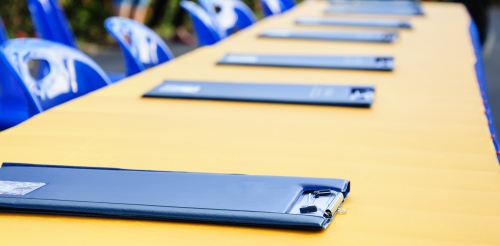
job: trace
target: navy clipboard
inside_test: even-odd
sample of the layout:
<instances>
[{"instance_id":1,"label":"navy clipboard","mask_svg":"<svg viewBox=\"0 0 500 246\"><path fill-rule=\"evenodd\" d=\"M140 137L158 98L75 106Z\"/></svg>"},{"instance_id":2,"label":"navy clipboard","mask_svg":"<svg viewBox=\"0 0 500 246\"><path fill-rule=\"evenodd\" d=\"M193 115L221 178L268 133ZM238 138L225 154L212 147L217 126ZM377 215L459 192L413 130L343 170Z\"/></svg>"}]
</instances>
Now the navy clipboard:
<instances>
[{"instance_id":1,"label":"navy clipboard","mask_svg":"<svg viewBox=\"0 0 500 246\"><path fill-rule=\"evenodd\" d=\"M331 6L327 8L325 12L327 13L342 14L342 13L349 14L368 14L391 15L425 15L420 5L415 3L390 4L386 3L371 3L367 2L361 2L358 4L336 4Z\"/></svg>"},{"instance_id":2,"label":"navy clipboard","mask_svg":"<svg viewBox=\"0 0 500 246\"><path fill-rule=\"evenodd\" d=\"M78 216L107 217L134 219L178 221L256 226L264 226L316 230L327 228L350 191L350 181L341 179L293 177L177 172L134 170L106 168L78 167L4 163L0 169L0 212L35 213Z\"/></svg>"},{"instance_id":3,"label":"navy clipboard","mask_svg":"<svg viewBox=\"0 0 500 246\"><path fill-rule=\"evenodd\" d=\"M412 27L411 22L403 20L387 19L364 19L342 18L332 18L310 17L300 17L296 19L296 24L301 25L331 26L342 26L363 27L386 28L392 28L411 29Z\"/></svg>"},{"instance_id":4,"label":"navy clipboard","mask_svg":"<svg viewBox=\"0 0 500 246\"><path fill-rule=\"evenodd\" d=\"M372 31L351 31L347 32L331 31L302 31L294 30L272 29L273 30L268 30L260 34L259 37L273 38L294 39L320 40L337 41L346 41L367 42L371 42L392 43L398 38L398 34L394 32Z\"/></svg>"},{"instance_id":5,"label":"navy clipboard","mask_svg":"<svg viewBox=\"0 0 500 246\"><path fill-rule=\"evenodd\" d=\"M329 4L332 5L338 5L357 6L361 6L382 7L413 7L415 6L420 7L421 5L421 1L417 0L355 0L357 1L349 0L329 0Z\"/></svg>"},{"instance_id":6,"label":"navy clipboard","mask_svg":"<svg viewBox=\"0 0 500 246\"><path fill-rule=\"evenodd\" d=\"M247 54L228 54L217 63L220 65L232 65L255 66L295 67L310 68L339 69L363 70L392 71L394 68L394 58L389 56L336 56L314 55L269 55Z\"/></svg>"},{"instance_id":7,"label":"navy clipboard","mask_svg":"<svg viewBox=\"0 0 500 246\"><path fill-rule=\"evenodd\" d=\"M324 105L347 106L358 107L370 107L373 101L375 90L373 86L330 85L285 84L244 83L232 83L181 81L165 81L165 82L146 93L143 97L172 98L210 100L240 101L274 103Z\"/></svg>"}]
</instances>

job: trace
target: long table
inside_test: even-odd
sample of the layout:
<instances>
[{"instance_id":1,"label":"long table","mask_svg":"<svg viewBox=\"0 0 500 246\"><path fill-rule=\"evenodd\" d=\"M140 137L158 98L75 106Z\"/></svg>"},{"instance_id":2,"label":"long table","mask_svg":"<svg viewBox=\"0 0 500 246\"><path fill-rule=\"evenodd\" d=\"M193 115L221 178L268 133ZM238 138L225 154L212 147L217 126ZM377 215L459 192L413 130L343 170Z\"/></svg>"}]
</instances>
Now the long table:
<instances>
[{"instance_id":1,"label":"long table","mask_svg":"<svg viewBox=\"0 0 500 246\"><path fill-rule=\"evenodd\" d=\"M38 115L20 125L0 133L0 162L12 162L180 171L344 178L352 181L352 190L344 205L348 210L346 214L338 214L327 230L319 232L206 224L0 213L0 245L7 245L500 245L500 171L491 139L474 68L476 60L469 33L470 18L462 5L447 3L424 3L424 17L410 17L415 29L401 31L400 40L393 44L384 44L270 39L258 38L256 34L271 28L283 28L315 30L350 30L362 28L295 26L294 19L300 16L322 16L327 1L306 1L285 14L268 18L210 47L203 47L162 65ZM247 82L348 84L371 84L377 87L376 100L371 109L355 108L254 103L141 98L141 95L166 79ZM371 54L394 55L396 66L394 72L355 71L322 69L249 67L216 65L217 61L228 52L291 54Z\"/></svg>"}]
</instances>

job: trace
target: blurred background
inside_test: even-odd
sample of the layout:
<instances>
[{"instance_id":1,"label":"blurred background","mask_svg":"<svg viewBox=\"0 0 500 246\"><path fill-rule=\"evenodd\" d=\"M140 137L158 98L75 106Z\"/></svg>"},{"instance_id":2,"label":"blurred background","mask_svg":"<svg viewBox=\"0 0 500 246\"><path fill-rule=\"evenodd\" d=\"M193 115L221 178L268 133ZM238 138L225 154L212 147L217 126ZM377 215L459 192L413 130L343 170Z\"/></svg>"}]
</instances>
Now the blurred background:
<instances>
[{"instance_id":1,"label":"blurred background","mask_svg":"<svg viewBox=\"0 0 500 246\"><path fill-rule=\"evenodd\" d=\"M103 25L105 19L113 15L113 9L114 7L113 0L59 0L70 22L72 28L79 42L84 44L87 43L103 45L112 44L112 38L109 37ZM2 0L0 7L0 16L2 16L10 37L30 37L34 36L34 31L26 0ZM174 36L174 24L177 12L180 10L179 4L180 0L171 0L167 1L155 0L151 0L147 11L145 23L149 26L154 28L157 33L166 38ZM259 0L243 0L256 14L260 19L261 15ZM182 23L187 29L191 31L189 16L182 14ZM154 23L151 23L153 19L160 19ZM296 1L301 3L301 0Z\"/></svg>"},{"instance_id":2,"label":"blurred background","mask_svg":"<svg viewBox=\"0 0 500 246\"><path fill-rule=\"evenodd\" d=\"M80 43L86 43L102 45L108 45L112 43L112 38L108 36L103 24L104 20L108 17L113 15L113 0L60 0L66 14L71 24L73 30ZM180 13L179 0L171 0L167 1L157 0L151 0L146 15L145 24L155 29L156 32L166 39L175 35L175 30L174 26L179 18L178 11ZM30 37L34 36L34 31L28 9L26 0L2 0L2 4L0 4L0 16L2 16L10 37ZM487 4L493 6L490 9L492 19L491 22L496 24L494 18L500 5L500 0L462 0L458 2L470 3L473 15L484 15L482 8L487 8ZM261 16L260 5L258 0L243 0L255 13L259 19ZM191 31L189 20L186 14L181 14L183 24L187 30ZM455 2L450 0L435 0L435 2ZM479 21L475 18L479 27L483 21ZM297 3L303 0L296 0Z\"/></svg>"}]
</instances>

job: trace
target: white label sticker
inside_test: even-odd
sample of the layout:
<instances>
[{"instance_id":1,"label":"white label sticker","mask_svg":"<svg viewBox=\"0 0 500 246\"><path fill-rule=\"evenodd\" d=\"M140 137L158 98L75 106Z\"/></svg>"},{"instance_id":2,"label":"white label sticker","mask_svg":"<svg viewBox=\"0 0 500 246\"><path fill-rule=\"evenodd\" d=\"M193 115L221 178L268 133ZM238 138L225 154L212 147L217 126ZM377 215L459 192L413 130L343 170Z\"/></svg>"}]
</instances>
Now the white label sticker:
<instances>
[{"instance_id":1,"label":"white label sticker","mask_svg":"<svg viewBox=\"0 0 500 246\"><path fill-rule=\"evenodd\" d=\"M15 196L25 195L47 184L45 183L24 182L10 181L4 181L0 180L0 195L17 195Z\"/></svg>"},{"instance_id":2,"label":"white label sticker","mask_svg":"<svg viewBox=\"0 0 500 246\"><path fill-rule=\"evenodd\" d=\"M318 86L314 86L310 92L309 96L313 98L324 97L330 97L334 96L334 89L332 88Z\"/></svg>"},{"instance_id":3,"label":"white label sticker","mask_svg":"<svg viewBox=\"0 0 500 246\"><path fill-rule=\"evenodd\" d=\"M264 33L271 36L280 37L290 37L292 33L288 30L274 29L272 30L270 30L266 32Z\"/></svg>"},{"instance_id":4,"label":"white label sticker","mask_svg":"<svg viewBox=\"0 0 500 246\"><path fill-rule=\"evenodd\" d=\"M168 92L183 93L187 93L194 94L199 92L201 88L200 86L179 85L177 85L167 84L160 87L159 91L162 92Z\"/></svg>"},{"instance_id":5,"label":"white label sticker","mask_svg":"<svg viewBox=\"0 0 500 246\"><path fill-rule=\"evenodd\" d=\"M224 59L228 62L239 63L256 63L258 62L258 58L257 56L247 55L229 55Z\"/></svg>"}]
</instances>

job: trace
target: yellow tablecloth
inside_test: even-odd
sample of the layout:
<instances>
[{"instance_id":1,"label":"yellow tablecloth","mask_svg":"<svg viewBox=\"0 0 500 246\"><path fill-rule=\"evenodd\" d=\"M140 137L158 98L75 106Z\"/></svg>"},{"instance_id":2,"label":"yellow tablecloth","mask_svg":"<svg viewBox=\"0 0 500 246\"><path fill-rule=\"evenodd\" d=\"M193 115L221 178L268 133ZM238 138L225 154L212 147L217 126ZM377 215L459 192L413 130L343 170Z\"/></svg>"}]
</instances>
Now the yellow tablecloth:
<instances>
[{"instance_id":1,"label":"yellow tablecloth","mask_svg":"<svg viewBox=\"0 0 500 246\"><path fill-rule=\"evenodd\" d=\"M470 20L464 7L458 4L424 3L425 17L410 17L414 30L402 30L400 40L392 44L266 39L256 37L258 33L271 28L284 28L318 30L350 30L358 28L296 26L292 23L298 16L322 16L327 1L304 2L285 14L269 18L211 47L200 48L177 59L126 80L50 110L0 134L0 161L165 170L343 178L352 180L352 191L344 206L349 208L347 214L337 216L327 230L317 232L188 223L143 221L37 215L0 214L0 245L500 245L500 171L490 136L474 69L475 58L468 31ZM166 99L144 99L141 95L165 79L293 83L372 84L377 87L375 103L371 109L335 107ZM227 52L291 54L374 54L393 55L396 60L395 72L383 72L226 66L214 64Z\"/></svg>"}]
</instances>

